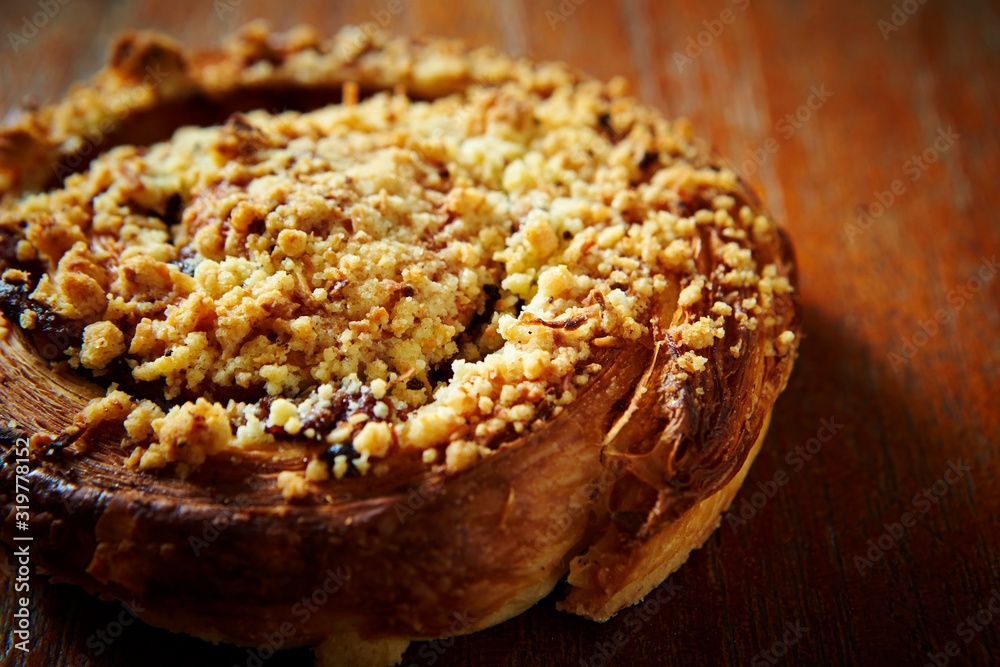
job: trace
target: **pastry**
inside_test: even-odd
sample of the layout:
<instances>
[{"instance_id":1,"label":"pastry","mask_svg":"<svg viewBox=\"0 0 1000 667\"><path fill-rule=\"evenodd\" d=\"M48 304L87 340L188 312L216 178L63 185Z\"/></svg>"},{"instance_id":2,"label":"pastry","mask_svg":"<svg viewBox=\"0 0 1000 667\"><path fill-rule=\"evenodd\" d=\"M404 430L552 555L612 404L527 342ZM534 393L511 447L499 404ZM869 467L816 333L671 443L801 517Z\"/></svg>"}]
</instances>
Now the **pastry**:
<instances>
[{"instance_id":1,"label":"pastry","mask_svg":"<svg viewBox=\"0 0 1000 667\"><path fill-rule=\"evenodd\" d=\"M307 28L277 35L254 23L216 50L188 51L158 33L130 33L116 41L108 67L56 105L17 114L0 132L2 371L4 540L15 535L13 442L30 435L34 562L54 577L107 597L141 600L146 622L207 639L259 647L281 632L283 646L319 644L324 664L393 664L411 640L474 632L524 611L569 577L562 609L600 622L642 599L711 535L749 468L792 367L799 339L793 254L785 233L731 168L694 138L686 121L670 121L627 96L624 81L597 82L559 64L537 64L442 40L382 40L348 27L326 42Z\"/></svg>"}]
</instances>

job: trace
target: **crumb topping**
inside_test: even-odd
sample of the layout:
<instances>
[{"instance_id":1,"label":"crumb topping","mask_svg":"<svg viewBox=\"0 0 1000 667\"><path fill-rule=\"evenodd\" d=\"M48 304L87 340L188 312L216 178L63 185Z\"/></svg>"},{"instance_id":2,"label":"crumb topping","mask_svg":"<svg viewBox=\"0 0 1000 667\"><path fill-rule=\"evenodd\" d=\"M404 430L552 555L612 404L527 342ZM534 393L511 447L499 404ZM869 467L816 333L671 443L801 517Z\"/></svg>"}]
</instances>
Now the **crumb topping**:
<instances>
[{"instance_id":1,"label":"crumb topping","mask_svg":"<svg viewBox=\"0 0 1000 667\"><path fill-rule=\"evenodd\" d=\"M145 471L171 466L184 477L210 457L282 445L303 447L311 458L304 476L286 470L276 480L288 500L305 496L311 484L386 471L395 451L418 450L423 463L458 470L495 451L498 442L538 427L573 401L602 366L592 362L599 351L639 340L650 332L652 307L676 284L680 309L706 301L702 315L673 321L668 333L678 343L680 376L704 371L707 352L732 326L775 328L770 354L786 354L796 341L772 303L792 288L779 266L757 266L752 244L771 235L773 224L749 204L733 170L709 162L684 121L674 123L625 97L620 83L564 82L546 93L515 79L427 101L411 100L402 89L361 99L356 85L345 88L344 102L307 113L235 113L223 126L182 128L163 144L114 147L53 190L23 196L0 207L0 231L15 242L17 266L4 271L0 300L27 306L18 317L22 329L71 325L83 333L64 348L71 367L121 386L87 408L82 421L119 420L127 433L128 464ZM727 242L712 250L721 260L713 275L701 275L696 262L708 224L722 229ZM450 73L424 64L418 75L427 86ZM756 296L738 301L718 294L750 287Z\"/></svg>"}]
</instances>

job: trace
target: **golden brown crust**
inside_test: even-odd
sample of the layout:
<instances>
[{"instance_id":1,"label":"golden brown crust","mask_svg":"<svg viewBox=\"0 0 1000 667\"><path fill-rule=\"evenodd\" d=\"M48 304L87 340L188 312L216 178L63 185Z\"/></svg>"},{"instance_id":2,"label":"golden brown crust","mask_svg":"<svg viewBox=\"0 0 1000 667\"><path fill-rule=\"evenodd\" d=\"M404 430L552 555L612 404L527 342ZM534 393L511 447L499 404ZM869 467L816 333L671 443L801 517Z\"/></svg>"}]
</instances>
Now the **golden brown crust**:
<instances>
[{"instance_id":1,"label":"golden brown crust","mask_svg":"<svg viewBox=\"0 0 1000 667\"><path fill-rule=\"evenodd\" d=\"M302 621L292 644L311 644L330 634L355 634L372 641L433 637L483 628L528 608L569 571L568 611L603 620L648 592L711 532L749 467L772 406L790 374L799 332L794 305L794 258L783 230L768 221L755 197L727 168L692 141L683 122L672 125L635 103L558 65L537 65L438 41L373 43L346 29L336 40L321 42L306 29L278 36L254 25L217 52L186 52L159 35L131 35L117 43L111 65L88 86L75 88L61 105L28 113L0 133L0 187L7 209L24 211L23 194L50 187L80 155L136 141L144 124L213 102L224 117L186 117L214 123L277 90L310 106L341 91L405 88L409 97L432 99L487 83L511 82L518 96L604 98L613 113L599 114L597 126L613 144L647 150L629 158L641 181L608 205L638 229L652 207L637 192L661 202L670 235L651 260L673 268L641 298L612 287L614 269L602 269L560 320L543 308L504 325L508 342L518 340L517 325L565 345L578 331L587 347L558 378L544 364L532 332L515 373L542 386L565 380L571 401L525 419L520 431L501 423L482 438L446 438L466 423L441 421L433 403L397 429L359 421L350 438L374 459L393 451L381 473L357 478L314 463L294 437L270 447L231 451L223 404L186 397L173 409L125 392L100 390L44 363L79 339L79 363L100 375L137 335L102 315L102 296L116 284L66 226L32 218L51 282L49 308L26 308L31 253L14 242L4 257L3 299L32 314L6 326L2 357L3 387L3 417L22 433L33 433L37 461L32 473L38 563L62 579L106 595L143 598L151 622L206 638L252 644L286 620ZM172 300L185 279L168 269L135 265L130 291ZM514 235L537 255L572 252L528 217ZM545 278L515 278L504 286L512 294L564 289L571 279L555 270ZM625 226L594 225L590 245L626 248ZM302 412L275 401L263 419L292 433ZM2 536L11 539L13 466L0 471L0 492L7 511ZM273 240L290 259L308 253L302 237L282 231ZM294 606L326 586L325 603L302 619ZM390 376L364 379L369 395L391 391ZM622 137L630 118L663 132ZM507 252L507 277L532 274ZM468 402L457 388L447 409L460 416ZM124 451L119 444L155 436L149 448ZM151 473L163 462L174 464L181 477ZM149 70L168 73L157 86L142 84ZM492 409L494 400L483 394L468 410ZM528 177L513 169L508 191ZM243 599L242 614L233 615L229 599ZM107 119L117 119L112 132L96 133ZM588 330L575 317L598 318ZM482 373L508 369L483 362ZM397 438L423 445L395 448ZM470 620L456 631L454 613Z\"/></svg>"},{"instance_id":2,"label":"golden brown crust","mask_svg":"<svg viewBox=\"0 0 1000 667\"><path fill-rule=\"evenodd\" d=\"M697 502L646 540L611 554L607 553L606 545L596 544L572 562L568 579L570 589L567 598L559 604L558 608L599 621L605 621L622 609L640 601L686 561L691 551L701 546L718 525L722 515L738 491L765 438L770 418L768 413L757 440L737 474L715 493Z\"/></svg>"}]
</instances>

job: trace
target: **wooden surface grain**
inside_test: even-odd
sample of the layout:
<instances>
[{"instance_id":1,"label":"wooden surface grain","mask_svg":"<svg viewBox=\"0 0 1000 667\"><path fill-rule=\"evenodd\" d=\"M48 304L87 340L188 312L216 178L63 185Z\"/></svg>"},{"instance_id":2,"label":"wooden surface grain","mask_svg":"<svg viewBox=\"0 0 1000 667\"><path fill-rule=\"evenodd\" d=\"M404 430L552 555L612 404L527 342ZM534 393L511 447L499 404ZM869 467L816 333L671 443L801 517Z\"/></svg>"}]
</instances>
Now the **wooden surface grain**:
<instances>
[{"instance_id":1,"label":"wooden surface grain","mask_svg":"<svg viewBox=\"0 0 1000 667\"><path fill-rule=\"evenodd\" d=\"M343 24L389 17L383 29L396 34L455 36L543 59L560 59L600 78L623 74L640 97L674 116L683 115L762 192L771 210L792 232L800 263L805 335L797 367L777 409L764 449L722 527L660 590L664 604L646 605L599 625L555 611L552 597L521 616L477 635L410 646L403 665L531 665L1000 664L1000 616L987 606L1000 585L1000 265L1000 189L994 184L1000 169L1000 19L997 2L926 0L810 3L790 0L538 0L400 0L401 13L391 14L388 0L342 0L332 3L252 0L111 2L4 0L0 8L0 109L7 110L25 95L47 101L98 69L112 35L124 28L159 28L192 45L212 42L251 19L264 16L278 29L306 21L329 33ZM4 665L255 665L246 649L212 645L142 625L118 604L96 601L71 588L33 577L32 652L26 656L12 648L9 553L0 555ZM309 650L279 651L266 665L308 665Z\"/></svg>"}]
</instances>

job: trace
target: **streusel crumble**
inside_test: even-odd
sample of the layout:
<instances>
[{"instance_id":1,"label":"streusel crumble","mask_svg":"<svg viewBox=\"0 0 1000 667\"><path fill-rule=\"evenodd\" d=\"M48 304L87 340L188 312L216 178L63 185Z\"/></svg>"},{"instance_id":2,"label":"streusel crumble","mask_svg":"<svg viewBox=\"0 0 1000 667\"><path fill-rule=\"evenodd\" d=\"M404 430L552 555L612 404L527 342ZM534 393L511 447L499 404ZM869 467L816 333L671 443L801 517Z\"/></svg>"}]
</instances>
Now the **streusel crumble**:
<instances>
[{"instance_id":1,"label":"streusel crumble","mask_svg":"<svg viewBox=\"0 0 1000 667\"><path fill-rule=\"evenodd\" d=\"M53 189L23 196L0 207L0 229L16 246L16 259L3 274L2 297L8 315L27 331L55 327L78 333L63 351L70 366L110 388L78 417L79 428L105 421L123 424L129 464L145 470L170 467L184 477L210 457L281 446L300 447L312 459L304 477L291 472L277 479L289 498L306 494L309 483L385 471L398 449L418 449L424 463L459 470L564 409L600 367L594 360L598 350L644 339L670 284L683 284L671 333L681 347L680 374L704 372L708 358L699 353L726 335L726 327L769 328L782 348L795 340L771 302L792 287L775 265L758 266L750 247L773 233L771 221L755 212L734 172L709 162L682 120L674 123L624 97L624 84L568 81L547 91L514 79L427 101L410 97L403 88L359 99L357 87L347 83L342 102L307 113L254 111L234 114L221 126L181 128L165 143L113 148ZM708 224L722 230L726 242L710 250L722 259L708 276L697 265ZM703 302L697 316L684 309Z\"/></svg>"}]
</instances>

